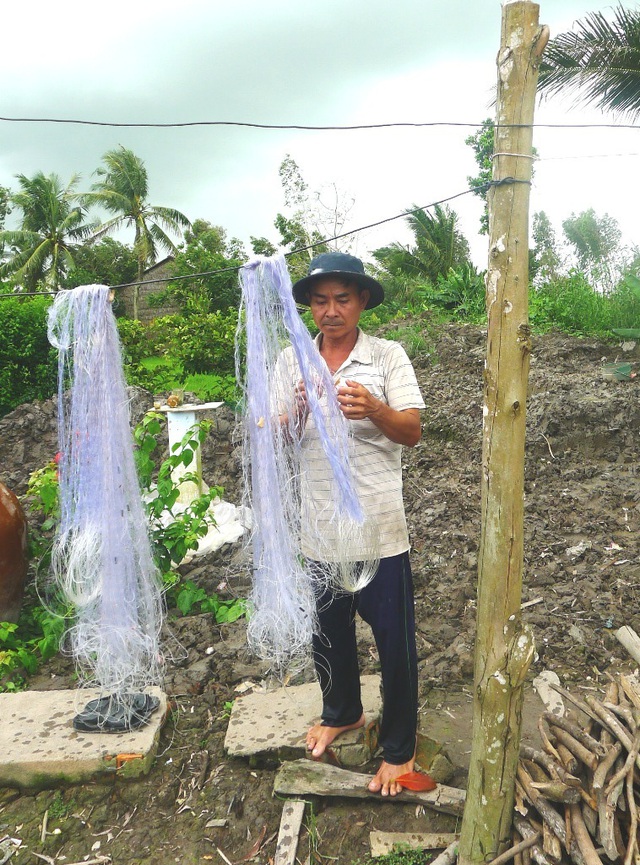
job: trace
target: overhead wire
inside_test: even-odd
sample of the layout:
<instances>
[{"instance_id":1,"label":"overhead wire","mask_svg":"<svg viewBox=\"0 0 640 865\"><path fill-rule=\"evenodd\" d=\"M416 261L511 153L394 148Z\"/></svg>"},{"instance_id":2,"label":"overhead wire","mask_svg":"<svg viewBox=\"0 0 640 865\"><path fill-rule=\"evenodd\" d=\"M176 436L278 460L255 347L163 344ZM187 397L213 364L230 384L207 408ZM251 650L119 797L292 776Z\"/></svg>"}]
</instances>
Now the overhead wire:
<instances>
[{"instance_id":1,"label":"overhead wire","mask_svg":"<svg viewBox=\"0 0 640 865\"><path fill-rule=\"evenodd\" d=\"M521 180L511 177L506 177L499 180L492 180L478 186L469 188L421 207L410 209L395 215L336 235L330 236L284 253L286 258L332 242L379 226L443 204L469 194L485 191L492 187L520 183L531 183L527 180ZM110 286L114 291L137 285L139 286L160 283L173 282L212 276L228 272L238 271L245 265L235 265L214 270L174 276L169 278L163 277L126 283ZM29 296L56 295L58 291L38 291L36 292L18 292L0 293L0 298L10 297L17 298Z\"/></svg>"},{"instance_id":2,"label":"overhead wire","mask_svg":"<svg viewBox=\"0 0 640 865\"><path fill-rule=\"evenodd\" d=\"M274 124L243 121L205 120L197 121L135 122L100 121L75 118L29 117L10 117L0 116L0 121L14 123L36 123L69 124L89 126L119 128L176 128L199 127L231 127L252 128L266 130L335 131L351 131L396 128L463 127L472 128L484 126L484 122L448 121L432 121L416 122L404 121L370 124L333 125L291 124ZM640 125L636 124L606 123L535 123L531 124L499 124L501 128L516 128L579 129L594 128L639 129Z\"/></svg>"},{"instance_id":3,"label":"overhead wire","mask_svg":"<svg viewBox=\"0 0 640 865\"><path fill-rule=\"evenodd\" d=\"M377 129L394 128L464 127L481 128L485 122L438 121L410 122L404 121L374 124L340 125L266 124L238 121L133 122L96 121L74 118L0 117L0 121L18 123L48 123L120 128L174 128L197 127L236 127L283 130L335 131L373 130ZM492 181L463 191L423 206L326 238L285 253L286 257L365 231L458 198L470 193L477 193L504 182L529 182L506 178L500 181ZM540 128L577 129L596 128L637 129L639 124L600 123L572 124L533 123L529 124L500 124L504 128ZM239 270L241 266L234 266L172 277L172 282L211 276ZM111 288L120 289L136 285L145 285L167 282L166 277L119 284ZM46 295L56 295L56 291L0 293L0 298ZM600 158L595 156L584 156L575 155L564 157L529 157L538 162L554 159L585 158ZM620 156L633 156L638 154L616 154Z\"/></svg>"}]
</instances>

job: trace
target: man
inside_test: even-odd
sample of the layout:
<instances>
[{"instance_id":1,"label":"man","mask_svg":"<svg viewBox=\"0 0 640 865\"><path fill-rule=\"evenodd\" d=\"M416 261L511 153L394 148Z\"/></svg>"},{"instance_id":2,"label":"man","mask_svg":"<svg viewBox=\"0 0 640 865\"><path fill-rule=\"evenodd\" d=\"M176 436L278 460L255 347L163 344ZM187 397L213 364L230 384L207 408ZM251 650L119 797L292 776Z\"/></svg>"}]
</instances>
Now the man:
<instances>
[{"instance_id":1,"label":"man","mask_svg":"<svg viewBox=\"0 0 640 865\"><path fill-rule=\"evenodd\" d=\"M353 424L355 482L365 515L379 526L380 564L371 583L352 595L327 588L317 602L320 631L313 639L315 669L323 692L322 722L307 731L307 748L318 758L342 732L364 726L355 635L355 612L372 626L380 657L383 687L383 710L379 741L383 751L383 762L369 785L370 791L394 796L402 789L395 779L414 768L417 719L417 670L412 579L408 556L409 543L402 499L401 446L415 446L421 437L420 410L424 405L411 363L399 343L368 336L358 328L361 312L379 305L385 297L381 284L365 274L362 262L349 254L335 252L319 254L311 263L308 276L295 283L292 294L299 304L308 305L319 332L315 344L338 385L338 402L344 417ZM314 422L301 387L298 414L292 419L298 431L304 426L301 444L313 454L318 445ZM311 488L320 497L323 484L314 484Z\"/></svg>"}]
</instances>

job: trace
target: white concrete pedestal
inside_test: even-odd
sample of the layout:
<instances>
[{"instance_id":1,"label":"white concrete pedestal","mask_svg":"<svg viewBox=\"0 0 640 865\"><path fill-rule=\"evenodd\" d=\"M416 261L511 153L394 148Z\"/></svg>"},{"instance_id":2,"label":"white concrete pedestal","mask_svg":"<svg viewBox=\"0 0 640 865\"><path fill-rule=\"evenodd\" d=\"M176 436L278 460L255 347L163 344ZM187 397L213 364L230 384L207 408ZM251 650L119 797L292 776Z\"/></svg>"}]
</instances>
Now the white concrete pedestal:
<instances>
[{"instance_id":1,"label":"white concrete pedestal","mask_svg":"<svg viewBox=\"0 0 640 865\"><path fill-rule=\"evenodd\" d=\"M175 454L174 446L179 444L187 433L198 421L198 413L205 411L219 408L224 402L210 402L197 405L193 404L185 404L175 407L167 405L160 406L159 411L167 413L169 445L170 453ZM208 489L202 478L201 450L199 445L195 452L194 459L189 466L179 465L172 471L172 478L180 488L179 502L185 506L189 505L192 501ZM190 480L180 482L186 473L194 473L198 479L197 483Z\"/></svg>"}]
</instances>

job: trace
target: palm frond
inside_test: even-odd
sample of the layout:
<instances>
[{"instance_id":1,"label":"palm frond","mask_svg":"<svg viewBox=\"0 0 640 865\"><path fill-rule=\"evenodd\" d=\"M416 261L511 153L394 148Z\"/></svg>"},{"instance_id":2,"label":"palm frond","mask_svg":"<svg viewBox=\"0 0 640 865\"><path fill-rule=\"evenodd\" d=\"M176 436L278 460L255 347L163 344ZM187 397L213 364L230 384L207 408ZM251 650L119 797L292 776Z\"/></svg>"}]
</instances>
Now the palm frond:
<instances>
[{"instance_id":1,"label":"palm frond","mask_svg":"<svg viewBox=\"0 0 640 865\"><path fill-rule=\"evenodd\" d=\"M576 31L561 34L549 42L540 67L539 90L545 97L564 92L576 92L578 103L592 103L604 110L609 110L636 119L640 114L640 9L627 9L617 6L610 21L602 12L589 13L584 20L575 22Z\"/></svg>"}]
</instances>

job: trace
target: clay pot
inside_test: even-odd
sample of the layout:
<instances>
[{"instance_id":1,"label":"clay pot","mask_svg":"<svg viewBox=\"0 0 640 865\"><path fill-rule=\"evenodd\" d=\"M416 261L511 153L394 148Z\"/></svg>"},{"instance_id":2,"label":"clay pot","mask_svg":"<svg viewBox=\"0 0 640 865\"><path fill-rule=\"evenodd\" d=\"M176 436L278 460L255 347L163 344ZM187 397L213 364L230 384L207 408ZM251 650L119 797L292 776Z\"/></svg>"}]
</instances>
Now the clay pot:
<instances>
[{"instance_id":1,"label":"clay pot","mask_svg":"<svg viewBox=\"0 0 640 865\"><path fill-rule=\"evenodd\" d=\"M14 494L0 482L0 621L17 622L22 602L27 572L27 521L21 504Z\"/></svg>"}]
</instances>

